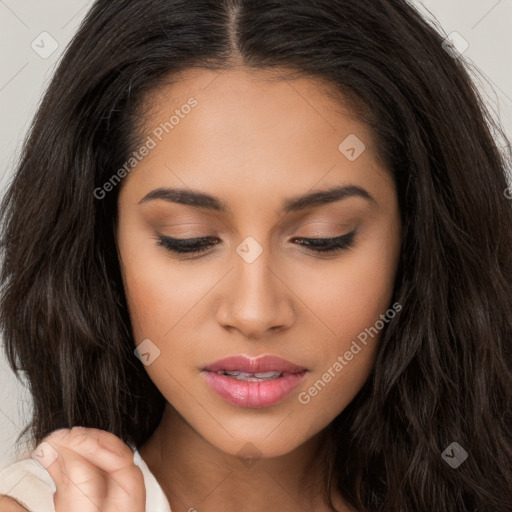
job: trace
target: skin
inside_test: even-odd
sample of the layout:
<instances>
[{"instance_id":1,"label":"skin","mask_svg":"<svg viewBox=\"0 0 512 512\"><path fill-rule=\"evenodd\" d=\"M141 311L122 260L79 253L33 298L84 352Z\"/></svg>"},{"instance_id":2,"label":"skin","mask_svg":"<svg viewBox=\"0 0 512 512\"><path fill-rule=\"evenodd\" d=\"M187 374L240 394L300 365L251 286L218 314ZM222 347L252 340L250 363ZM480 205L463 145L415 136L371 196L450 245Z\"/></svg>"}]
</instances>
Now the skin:
<instances>
[{"instance_id":1,"label":"skin","mask_svg":"<svg viewBox=\"0 0 512 512\"><path fill-rule=\"evenodd\" d=\"M373 135L332 93L328 85L316 79L272 80L269 73L241 68L227 71L188 70L147 96L141 141L193 96L199 102L138 164L121 184L117 233L119 256L136 345L149 338L154 356L145 370L168 401L162 421L151 438L138 449L167 496L174 512L328 511L323 494L323 469L315 457L321 444L323 430L347 406L364 384L373 366L381 332L348 361L345 355L358 335L375 324L390 307L400 246L401 228L396 192L389 172L380 164ZM55 512L63 512L80 505L81 512L104 511L143 512L146 495L141 471L133 464L132 450L113 434L79 427L54 432L45 439L58 456L45 465L56 485ZM224 401L208 387L201 370L209 363L236 353L254 357L271 353L308 369L304 381L280 403L264 408L243 408ZM158 199L141 201L151 190L167 187L194 189L220 198L229 208L223 213ZM346 184L363 188L372 199L354 196L288 213L281 211L284 200ZM182 238L213 236L220 242L197 255L176 255L157 243L159 234ZM337 253L318 253L296 241L302 238L332 238L357 230L352 246ZM337 148L352 133L365 143L365 150L351 162ZM250 235L263 251L253 262L245 261L235 249ZM306 405L298 399L330 371L331 379ZM351 511L337 492L332 496L338 511ZM3 499L0 510L24 510L10 500ZM347 364L332 377L332 367L340 355ZM240 455L248 452L253 457L250 463Z\"/></svg>"},{"instance_id":2,"label":"skin","mask_svg":"<svg viewBox=\"0 0 512 512\"><path fill-rule=\"evenodd\" d=\"M317 79L271 80L267 72L237 68L227 71L189 70L148 96L142 130L143 140L192 96L199 102L139 163L123 181L119 196L117 243L136 346L147 338L161 352L145 369L168 402L160 426L139 451L164 490L174 511L323 511L328 510L321 495L322 469L315 461L324 428L347 406L364 384L373 366L380 332L305 406L298 399L349 349L353 340L389 309L399 253L401 230L396 191L388 170L380 164L372 132L328 93L328 85ZM253 357L271 353L309 369L305 379L287 398L272 407L250 409L229 404L211 390L200 370L213 361L238 353ZM355 196L290 213L280 211L284 200L318 190L349 184L364 188L375 200ZM160 199L141 201L151 190L166 187L193 189L218 197L230 207L226 214ZM192 257L176 255L157 243L158 233L177 238L214 236L221 242ZM297 238L330 238L348 233L357 228L353 246L339 253L317 253L293 240ZM352 162L337 147L349 134L355 134L367 148ZM235 250L248 235L256 240L263 252L249 264ZM246 464L239 454L249 442L256 454L252 465ZM333 495L339 510L349 510L339 495Z\"/></svg>"},{"instance_id":3,"label":"skin","mask_svg":"<svg viewBox=\"0 0 512 512\"><path fill-rule=\"evenodd\" d=\"M0 512L25 512L27 509L19 504L17 501L12 498L4 496L5 495L0 495Z\"/></svg>"},{"instance_id":4,"label":"skin","mask_svg":"<svg viewBox=\"0 0 512 512\"><path fill-rule=\"evenodd\" d=\"M2 495L0 495L0 512L25 512L27 509L19 504L15 499Z\"/></svg>"}]
</instances>

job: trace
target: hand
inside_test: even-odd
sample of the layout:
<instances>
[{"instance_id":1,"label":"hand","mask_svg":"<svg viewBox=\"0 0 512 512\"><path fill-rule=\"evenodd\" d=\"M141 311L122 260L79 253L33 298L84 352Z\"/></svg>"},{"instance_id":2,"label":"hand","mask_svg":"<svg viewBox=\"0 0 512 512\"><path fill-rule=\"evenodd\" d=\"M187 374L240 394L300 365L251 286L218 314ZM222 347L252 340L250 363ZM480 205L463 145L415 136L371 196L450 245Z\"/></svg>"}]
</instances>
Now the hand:
<instances>
[{"instance_id":1,"label":"hand","mask_svg":"<svg viewBox=\"0 0 512 512\"><path fill-rule=\"evenodd\" d=\"M106 431L90 428L74 427L70 429L62 429L52 432L38 447L39 453L44 455L40 460L36 453L36 458L46 467L56 486L54 497L55 512L67 512L72 509L84 512L145 512L146 492L142 471L133 463L133 452L120 438ZM45 441L51 446L43 445Z\"/></svg>"}]
</instances>

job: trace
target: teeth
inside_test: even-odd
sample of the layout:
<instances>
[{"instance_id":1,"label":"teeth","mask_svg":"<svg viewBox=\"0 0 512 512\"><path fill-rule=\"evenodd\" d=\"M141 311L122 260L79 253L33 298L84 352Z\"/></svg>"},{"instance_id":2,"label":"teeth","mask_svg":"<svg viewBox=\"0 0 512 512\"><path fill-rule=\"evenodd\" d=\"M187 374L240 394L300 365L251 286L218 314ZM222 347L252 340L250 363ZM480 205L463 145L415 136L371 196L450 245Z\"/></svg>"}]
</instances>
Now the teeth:
<instances>
[{"instance_id":1,"label":"teeth","mask_svg":"<svg viewBox=\"0 0 512 512\"><path fill-rule=\"evenodd\" d=\"M261 372L254 373L239 371L219 371L218 374L225 375L232 377L238 380L242 380L250 382L258 382L262 380L270 380L281 377L283 374L279 372L275 371Z\"/></svg>"},{"instance_id":2,"label":"teeth","mask_svg":"<svg viewBox=\"0 0 512 512\"><path fill-rule=\"evenodd\" d=\"M258 378L265 378L263 379L269 378L273 378L278 377L282 374L280 372L274 371L268 371L270 372L266 372L254 373L254 375Z\"/></svg>"}]
</instances>

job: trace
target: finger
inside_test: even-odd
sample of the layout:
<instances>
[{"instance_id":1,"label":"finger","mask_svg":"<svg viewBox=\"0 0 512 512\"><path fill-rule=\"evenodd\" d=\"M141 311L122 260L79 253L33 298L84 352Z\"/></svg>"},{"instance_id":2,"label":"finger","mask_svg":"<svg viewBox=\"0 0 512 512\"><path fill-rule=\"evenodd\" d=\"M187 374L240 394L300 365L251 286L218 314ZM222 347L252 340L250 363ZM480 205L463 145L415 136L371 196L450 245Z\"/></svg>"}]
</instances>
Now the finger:
<instances>
[{"instance_id":1,"label":"finger","mask_svg":"<svg viewBox=\"0 0 512 512\"><path fill-rule=\"evenodd\" d=\"M116 511L119 503L126 512L143 510L145 501L145 489L142 471L134 464L133 451L123 441L113 434L96 429L89 429L81 427L75 427L71 429L61 429L50 434L35 452L47 458L46 468L56 485L57 490L54 496L55 508L60 512L68 509L72 504L74 508L79 504L83 512L91 512L100 506L105 512L113 506ZM54 452L52 461L51 452Z\"/></svg>"},{"instance_id":2,"label":"finger","mask_svg":"<svg viewBox=\"0 0 512 512\"><path fill-rule=\"evenodd\" d=\"M110 433L96 429L88 429L81 427L75 427L70 430L62 431L57 431L46 438L46 442L58 452L63 449L66 450L72 450L79 454L89 462L107 473L115 472L123 468L134 464L134 452L123 441L116 436Z\"/></svg>"}]
</instances>

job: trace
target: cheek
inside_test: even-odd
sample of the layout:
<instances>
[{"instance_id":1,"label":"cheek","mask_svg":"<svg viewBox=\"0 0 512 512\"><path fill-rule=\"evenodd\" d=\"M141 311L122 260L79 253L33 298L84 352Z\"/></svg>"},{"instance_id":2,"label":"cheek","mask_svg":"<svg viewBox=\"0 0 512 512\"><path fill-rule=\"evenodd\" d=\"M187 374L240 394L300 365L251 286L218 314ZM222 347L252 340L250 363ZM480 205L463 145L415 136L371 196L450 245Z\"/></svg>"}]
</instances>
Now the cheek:
<instances>
[{"instance_id":1,"label":"cheek","mask_svg":"<svg viewBox=\"0 0 512 512\"><path fill-rule=\"evenodd\" d=\"M139 239L133 238L120 243L123 265L123 280L136 343L145 338L157 340L162 340L180 318L184 316L193 304L197 303L204 292L200 279L189 280L190 273L185 271L178 262L165 254L165 249L157 246L157 242L147 235ZM209 281L206 274L204 278Z\"/></svg>"},{"instance_id":2,"label":"cheek","mask_svg":"<svg viewBox=\"0 0 512 512\"><path fill-rule=\"evenodd\" d=\"M367 328L374 325L381 315L390 307L396 272L396 266L399 249L399 241L395 235L391 236L389 232L384 231L380 237L374 234L367 237L367 241L344 253L339 259L328 262L320 262L316 269L308 273L309 277L295 282L294 289L298 296L307 298L307 305L318 325L326 335L324 339L329 340L329 332L333 341L325 347L328 351L335 350L341 351L356 337Z\"/></svg>"},{"instance_id":3,"label":"cheek","mask_svg":"<svg viewBox=\"0 0 512 512\"><path fill-rule=\"evenodd\" d=\"M319 354L314 373L299 398L300 403L318 415L316 422L320 424L329 421L343 410L362 387L372 369L382 331L395 315L391 303L399 246L399 238L384 229L381 236L372 235L369 242L345 254L335 265L331 264L313 274L314 279L303 281L298 295L308 297L308 307L320 321L322 334L319 338Z\"/></svg>"}]
</instances>

